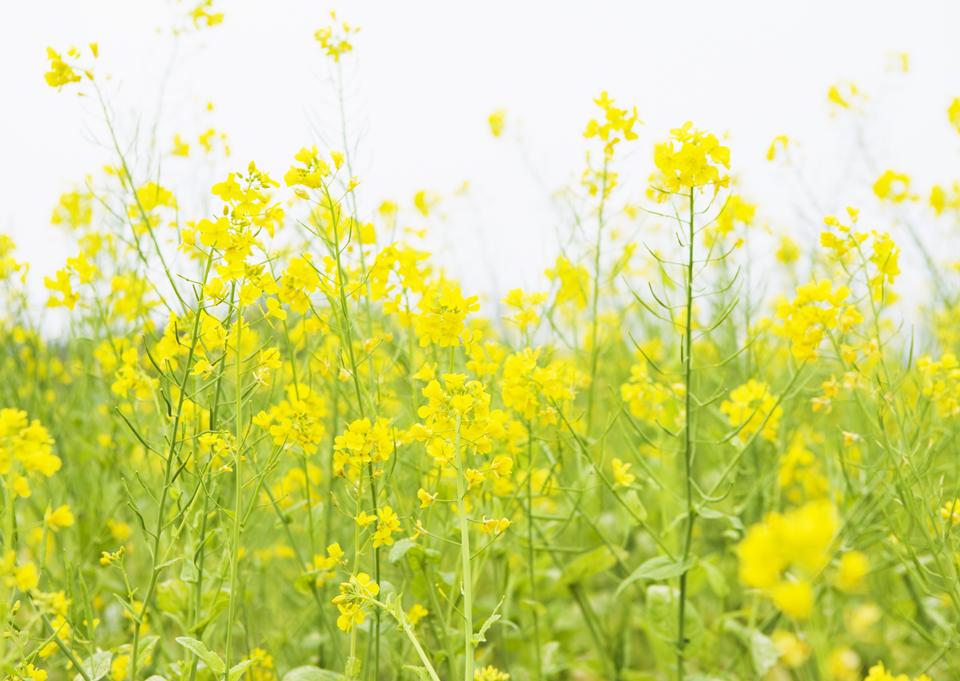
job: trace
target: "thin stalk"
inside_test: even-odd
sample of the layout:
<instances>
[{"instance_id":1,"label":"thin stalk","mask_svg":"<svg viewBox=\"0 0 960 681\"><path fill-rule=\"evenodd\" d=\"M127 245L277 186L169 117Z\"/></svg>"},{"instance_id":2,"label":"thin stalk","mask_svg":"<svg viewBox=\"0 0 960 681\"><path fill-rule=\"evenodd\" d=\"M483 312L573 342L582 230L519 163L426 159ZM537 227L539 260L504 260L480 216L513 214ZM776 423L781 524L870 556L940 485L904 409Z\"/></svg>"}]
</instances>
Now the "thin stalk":
<instances>
[{"instance_id":1,"label":"thin stalk","mask_svg":"<svg viewBox=\"0 0 960 681\"><path fill-rule=\"evenodd\" d=\"M359 524L356 520L362 510L363 485L364 477L361 470L357 480L357 489L355 509L354 534L354 557L352 575L356 575L359 571L359 565L361 553L361 529ZM357 627L352 627L351 630L349 655L346 663L345 672L347 679L352 680L358 677L360 661L356 654L358 632Z\"/></svg>"},{"instance_id":2,"label":"thin stalk","mask_svg":"<svg viewBox=\"0 0 960 681\"><path fill-rule=\"evenodd\" d=\"M462 586L464 605L464 681L473 681L474 673L473 640L473 625L472 608L473 604L471 562L471 556L469 528L465 505L466 491L466 482L463 457L460 439L460 418L458 415L456 424L455 447L457 466L457 486L459 519L461 539Z\"/></svg>"},{"instance_id":3,"label":"thin stalk","mask_svg":"<svg viewBox=\"0 0 960 681\"><path fill-rule=\"evenodd\" d=\"M159 500L157 518L153 536L150 578L140 611L134 625L134 635L130 659L130 673L129 678L133 681L137 679L139 652L143 623L148 610L157 585L162 563L159 559L160 546L164 525L164 517L172 483L173 464L175 452L178 442L178 433L187 391L186 387L189 380L191 367L199 340L200 310L202 303L198 298L198 309L195 315L191 338L191 342L185 363L183 377L179 385L179 396L164 467L164 483ZM208 256L200 290L206 282L213 259Z\"/></svg>"},{"instance_id":4,"label":"thin stalk","mask_svg":"<svg viewBox=\"0 0 960 681\"><path fill-rule=\"evenodd\" d=\"M235 324L237 329L236 339L235 378L236 383L235 420L234 503L230 563L230 590L225 637L225 662L224 681L229 681L229 675L232 641L232 629L235 616L238 582L238 571L241 528L242 500L242 445L241 418L242 406L241 341L243 317L242 304L238 301Z\"/></svg>"},{"instance_id":5,"label":"thin stalk","mask_svg":"<svg viewBox=\"0 0 960 681\"><path fill-rule=\"evenodd\" d=\"M602 238L604 223L604 210L607 191L607 179L608 161L605 157L601 179L600 200L598 211L597 234L594 255L594 276L591 305L591 338L590 383L588 389L587 419L587 434L591 432L594 408L595 387L599 356L598 351L598 317L600 278Z\"/></svg>"},{"instance_id":6,"label":"thin stalk","mask_svg":"<svg viewBox=\"0 0 960 681\"><path fill-rule=\"evenodd\" d=\"M694 190L691 186L689 194L688 247L686 274L685 332L683 346L683 362L685 393L684 449L683 450L685 485L686 517L684 542L681 557L681 565L685 565L690 554L694 521L692 470L693 447L692 422L692 316L695 226L694 228ZM685 629L685 621L687 578L687 568L679 575L679 596L677 630L677 680L682 681L684 677Z\"/></svg>"},{"instance_id":7,"label":"thin stalk","mask_svg":"<svg viewBox=\"0 0 960 681\"><path fill-rule=\"evenodd\" d=\"M427 673L431 681L441 681L429 658L426 654L415 633L409 622L401 609L392 610L389 606L379 600L373 599L372 602L380 609L386 610L392 613L415 650Z\"/></svg>"},{"instance_id":8,"label":"thin stalk","mask_svg":"<svg viewBox=\"0 0 960 681\"><path fill-rule=\"evenodd\" d=\"M542 678L542 665L540 645L540 634L538 604L536 597L536 583L534 529L532 476L533 470L533 424L528 419L528 454L527 497L528 563L528 576L530 587L530 594L533 605L532 610L535 658L536 662L535 673L533 677L536 681Z\"/></svg>"}]
</instances>

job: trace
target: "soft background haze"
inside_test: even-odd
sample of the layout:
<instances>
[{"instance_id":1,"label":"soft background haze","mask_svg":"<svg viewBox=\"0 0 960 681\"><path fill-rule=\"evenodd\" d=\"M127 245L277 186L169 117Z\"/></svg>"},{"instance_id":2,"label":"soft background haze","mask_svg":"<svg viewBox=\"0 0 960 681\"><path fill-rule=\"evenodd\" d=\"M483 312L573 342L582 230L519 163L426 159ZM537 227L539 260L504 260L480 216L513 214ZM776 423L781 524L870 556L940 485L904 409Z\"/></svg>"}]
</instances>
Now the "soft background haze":
<instances>
[{"instance_id":1,"label":"soft background haze","mask_svg":"<svg viewBox=\"0 0 960 681\"><path fill-rule=\"evenodd\" d=\"M100 42L99 76L112 75L107 91L125 140L146 140L162 102L158 142L166 150L175 131L195 136L210 125L227 133L233 153L227 164L191 178L170 170L178 194L195 189L199 196L229 168L244 167L249 160L281 177L297 149L307 144L341 146L331 67L311 36L330 11L363 28L344 64L350 139L357 144L356 174L364 181L359 194L368 208L389 197L409 206L414 191L426 188L448 195L469 180L470 193L444 205L445 218L430 236L469 290L495 296L514 286L538 286L553 256L562 219L550 194L579 176L587 144L580 132L595 110L590 100L605 88L622 105L636 105L645 124L629 161L647 168L653 142L689 118L701 127L729 135L733 168L746 195L760 203L763 220L774 228L809 235L822 214L855 202L882 226L892 218L865 194L876 175L858 149L865 144L876 168L890 167L910 173L921 192L960 175L960 138L950 130L944 110L960 90L960 2L618 2L420 1L346 2L221 0L215 7L227 15L223 25L173 39L169 28L189 9L185 4L150 0L32 0L0 8L0 153L0 230L13 235L36 283L73 253L68 239L48 223L59 193L111 160L96 102L45 86L45 48ZM826 89L839 80L852 80L870 95L863 115L831 114ZM763 160L771 138L784 132L799 142L804 190L793 173ZM492 139L485 117L499 107L509 111L504 138ZM642 197L644 172L639 171L624 183L624 196ZM891 72L895 52L908 52L912 69L906 76ZM904 270L919 262L907 252Z\"/></svg>"}]
</instances>

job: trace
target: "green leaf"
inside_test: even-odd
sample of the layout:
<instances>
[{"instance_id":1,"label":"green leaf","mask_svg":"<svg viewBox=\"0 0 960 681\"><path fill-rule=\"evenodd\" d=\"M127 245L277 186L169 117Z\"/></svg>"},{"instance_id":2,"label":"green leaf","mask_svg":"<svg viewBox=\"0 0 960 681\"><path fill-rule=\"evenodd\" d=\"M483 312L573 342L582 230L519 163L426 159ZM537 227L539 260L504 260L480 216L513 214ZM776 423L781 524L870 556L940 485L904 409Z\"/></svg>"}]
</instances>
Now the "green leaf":
<instances>
[{"instance_id":1,"label":"green leaf","mask_svg":"<svg viewBox=\"0 0 960 681\"><path fill-rule=\"evenodd\" d=\"M299 592L306 595L312 593L312 588L316 582L318 571L311 571L299 574L294 580L293 584L295 589Z\"/></svg>"},{"instance_id":2,"label":"green leaf","mask_svg":"<svg viewBox=\"0 0 960 681\"><path fill-rule=\"evenodd\" d=\"M156 606L160 611L168 613L177 613L185 611L189 603L190 593L187 583L179 579L169 579L158 584L156 590Z\"/></svg>"},{"instance_id":3,"label":"green leaf","mask_svg":"<svg viewBox=\"0 0 960 681\"><path fill-rule=\"evenodd\" d=\"M736 637L750 652L752 662L758 676L762 676L774 666L779 658L779 651L771 639L758 630L749 628L734 620L728 620L724 625L724 630Z\"/></svg>"},{"instance_id":4,"label":"green leaf","mask_svg":"<svg viewBox=\"0 0 960 681\"><path fill-rule=\"evenodd\" d=\"M140 623L140 611L132 606L129 602L118 595L114 594L116 599L128 614L133 622Z\"/></svg>"},{"instance_id":5,"label":"green leaf","mask_svg":"<svg viewBox=\"0 0 960 681\"><path fill-rule=\"evenodd\" d=\"M404 665L402 669L413 673L419 681L431 681L431 678L426 668L422 666L408 665Z\"/></svg>"},{"instance_id":6,"label":"green leaf","mask_svg":"<svg viewBox=\"0 0 960 681\"><path fill-rule=\"evenodd\" d=\"M618 557L611 548L603 545L577 557L568 563L564 568L559 580L561 586L567 586L584 580L588 578L606 571L613 567L617 562ZM622 554L622 549L615 549Z\"/></svg>"},{"instance_id":7,"label":"green leaf","mask_svg":"<svg viewBox=\"0 0 960 681\"><path fill-rule=\"evenodd\" d=\"M214 652L209 650L203 642L189 637L179 637L175 639L177 643L191 652L205 664L214 675L220 675L224 673L225 669L225 665L222 659Z\"/></svg>"},{"instance_id":8,"label":"green leaf","mask_svg":"<svg viewBox=\"0 0 960 681\"><path fill-rule=\"evenodd\" d=\"M617 596L628 586L640 580L657 581L666 580L677 577L687 572L695 563L694 559L690 558L682 562L671 559L666 556L657 556L646 561L633 571L620 585L617 590Z\"/></svg>"},{"instance_id":9,"label":"green leaf","mask_svg":"<svg viewBox=\"0 0 960 681\"><path fill-rule=\"evenodd\" d=\"M741 530L745 529L742 522L737 516L725 513L707 506L701 506L695 513L700 517L709 520L726 520L734 529Z\"/></svg>"},{"instance_id":10,"label":"green leaf","mask_svg":"<svg viewBox=\"0 0 960 681\"><path fill-rule=\"evenodd\" d=\"M706 576L707 582L714 594L720 598L725 598L728 594L730 589L726 579L721 570L711 563L707 561L702 561L697 564L704 572Z\"/></svg>"},{"instance_id":11,"label":"green leaf","mask_svg":"<svg viewBox=\"0 0 960 681\"><path fill-rule=\"evenodd\" d=\"M624 502L631 512L633 517L639 522L645 521L648 515L647 511L638 494L635 490L630 490L622 497Z\"/></svg>"},{"instance_id":12,"label":"green leaf","mask_svg":"<svg viewBox=\"0 0 960 681\"><path fill-rule=\"evenodd\" d=\"M345 678L342 673L321 669L315 666L309 665L295 668L286 673L282 678L282 681L341 681Z\"/></svg>"},{"instance_id":13,"label":"green leaf","mask_svg":"<svg viewBox=\"0 0 960 681\"><path fill-rule=\"evenodd\" d=\"M111 669L112 653L108 651L98 650L80 664L90 681L99 681L108 675ZM74 681L83 681L83 677L79 674L74 675Z\"/></svg>"},{"instance_id":14,"label":"green leaf","mask_svg":"<svg viewBox=\"0 0 960 681\"><path fill-rule=\"evenodd\" d=\"M391 547L388 556L388 560L391 564L395 564L405 557L408 552L415 548L419 548L418 544L413 540L405 538L398 541Z\"/></svg>"},{"instance_id":15,"label":"green leaf","mask_svg":"<svg viewBox=\"0 0 960 681\"><path fill-rule=\"evenodd\" d=\"M253 660L245 660L231 667L228 676L228 681L237 681L246 670L248 668L253 664Z\"/></svg>"},{"instance_id":16,"label":"green leaf","mask_svg":"<svg viewBox=\"0 0 960 681\"><path fill-rule=\"evenodd\" d=\"M653 653L663 669L675 664L677 635L677 618L679 590L666 584L650 584L646 590L645 624ZM687 641L687 652L693 657L697 648L702 644L704 628L703 621L693 604L688 600L685 607L684 634Z\"/></svg>"},{"instance_id":17,"label":"green leaf","mask_svg":"<svg viewBox=\"0 0 960 681\"><path fill-rule=\"evenodd\" d=\"M775 666L779 658L779 651L776 646L770 638L757 630L752 630L750 637L750 651L752 660L758 677L764 676L769 670Z\"/></svg>"},{"instance_id":18,"label":"green leaf","mask_svg":"<svg viewBox=\"0 0 960 681\"><path fill-rule=\"evenodd\" d=\"M185 559L181 567L180 575L180 579L189 583L196 583L199 579L199 570L195 562L190 559Z\"/></svg>"},{"instance_id":19,"label":"green leaf","mask_svg":"<svg viewBox=\"0 0 960 681\"><path fill-rule=\"evenodd\" d=\"M502 597L492 613L490 615L485 621L478 632L473 635L472 639L474 647L479 647L480 644L486 642L486 634L492 625L501 619L501 616L497 613L503 602L505 597Z\"/></svg>"}]
</instances>

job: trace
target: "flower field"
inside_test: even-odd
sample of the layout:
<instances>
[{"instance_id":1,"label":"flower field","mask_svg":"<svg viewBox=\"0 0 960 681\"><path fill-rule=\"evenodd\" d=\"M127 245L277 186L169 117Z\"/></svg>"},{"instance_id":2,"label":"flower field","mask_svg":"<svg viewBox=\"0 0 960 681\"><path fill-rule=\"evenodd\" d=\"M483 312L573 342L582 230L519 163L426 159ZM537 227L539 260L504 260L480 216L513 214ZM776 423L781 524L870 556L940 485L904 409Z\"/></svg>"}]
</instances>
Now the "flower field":
<instances>
[{"instance_id":1,"label":"flower field","mask_svg":"<svg viewBox=\"0 0 960 681\"><path fill-rule=\"evenodd\" d=\"M736 142L682 120L662 134L645 127L634 106L602 91L578 131L585 160L563 195L565 231L538 286L490 300L432 254L430 236L445 196L427 189L395 201L365 194L350 142L330 148L308 139L277 169L230 157L226 136L213 129L164 139L157 157L136 156L119 129L105 79L111 55L94 45L48 49L51 96L81 95L98 108L110 163L62 195L47 226L68 239L73 253L51 277L36 277L10 237L0 234L0 537L0 678L21 681L454 681L734 681L920 681L960 679L960 280L949 250L923 235L960 222L960 181L924 186L898 170L880 169L869 189L871 219L845 203L817 216L816 239L802 239L765 224L763 199L739 191ZM362 46L359 29L333 13L315 33L316 60L337 75ZM166 182L166 161L201 166L212 153L231 168L204 185ZM856 110L867 95L844 81L824 88L824 104L843 116ZM771 141L765 168L787 175L799 142L782 135ZM194 30L230 30L216 6L204 0L189 15ZM510 111L481 112L492 144L508 143ZM949 92L941 115L957 133L945 143L960 147L960 98ZM922 302L902 284L909 270L932 291ZM638 157L648 170L641 185L621 168Z\"/></svg>"}]
</instances>

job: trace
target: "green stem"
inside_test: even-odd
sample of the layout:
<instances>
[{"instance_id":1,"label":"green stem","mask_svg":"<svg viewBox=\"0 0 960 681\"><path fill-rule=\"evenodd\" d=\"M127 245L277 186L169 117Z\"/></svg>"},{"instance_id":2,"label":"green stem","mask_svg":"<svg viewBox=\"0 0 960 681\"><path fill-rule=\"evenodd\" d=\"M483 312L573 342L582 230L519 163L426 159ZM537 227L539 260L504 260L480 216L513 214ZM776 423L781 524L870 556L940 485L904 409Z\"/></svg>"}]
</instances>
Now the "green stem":
<instances>
[{"instance_id":1,"label":"green stem","mask_svg":"<svg viewBox=\"0 0 960 681\"><path fill-rule=\"evenodd\" d=\"M409 622L403 612L399 608L392 613L414 648L428 675L432 681L440 681L439 677L429 658L424 651ZM387 605L374 599L374 604L378 606L378 612L381 608L391 612Z\"/></svg>"},{"instance_id":2,"label":"green stem","mask_svg":"<svg viewBox=\"0 0 960 681\"><path fill-rule=\"evenodd\" d=\"M12 475L3 477L4 509L4 522L3 526L4 538L4 556L15 550L14 541L15 518L14 495L12 488ZM6 660L6 628L8 621L9 613L6 609L10 599L10 595L5 584L0 583L0 607L4 607L4 614L3 619L0 623L0 664Z\"/></svg>"},{"instance_id":3,"label":"green stem","mask_svg":"<svg viewBox=\"0 0 960 681\"><path fill-rule=\"evenodd\" d=\"M597 234L594 255L594 276L591 305L591 348L590 383L588 388L587 407L587 435L591 432L594 409L595 386L598 367L598 316L602 238L604 223L604 210L607 191L607 175L608 161L605 157L601 179L600 200L598 212Z\"/></svg>"},{"instance_id":4,"label":"green stem","mask_svg":"<svg viewBox=\"0 0 960 681\"><path fill-rule=\"evenodd\" d=\"M357 480L357 487L354 522L354 555L353 568L351 574L355 576L359 571L359 565L361 553L361 529L359 524L356 520L359 516L362 510L363 485L364 477L361 470ZM351 681L358 678L360 662L357 656L357 645L358 631L357 627L352 627L350 631L350 643L349 654L345 668L345 676Z\"/></svg>"},{"instance_id":5,"label":"green stem","mask_svg":"<svg viewBox=\"0 0 960 681\"><path fill-rule=\"evenodd\" d=\"M230 590L225 637L225 662L224 681L229 681L232 641L232 630L235 617L238 582L242 505L242 471L241 467L242 457L241 453L242 425L241 417L242 407L241 341L243 317L242 306L238 301L235 325L237 329L236 339L235 376L236 384L235 421L234 503L230 563Z\"/></svg>"},{"instance_id":6,"label":"green stem","mask_svg":"<svg viewBox=\"0 0 960 681\"><path fill-rule=\"evenodd\" d=\"M685 333L683 347L684 378L685 392L684 459L685 492L686 510L685 536L681 558L681 565L685 565L690 553L695 516L693 505L692 465L693 451L692 418L692 324L693 281L695 228L694 224L694 190L691 186L689 195L688 251L685 292L686 296L685 317ZM685 628L686 593L688 572L685 567L679 578L679 597L677 631L677 679L680 681L684 678Z\"/></svg>"},{"instance_id":7,"label":"green stem","mask_svg":"<svg viewBox=\"0 0 960 681\"><path fill-rule=\"evenodd\" d=\"M534 533L533 498L533 489L532 482L534 466L533 449L533 424L528 419L528 457L527 490L528 568L528 575L532 605L534 643L536 666L533 678L537 681L542 678L542 665L540 645L540 635L538 605L536 594L536 579Z\"/></svg>"},{"instance_id":8,"label":"green stem","mask_svg":"<svg viewBox=\"0 0 960 681\"><path fill-rule=\"evenodd\" d=\"M467 486L460 440L460 419L458 415L456 425L455 447L457 464L457 475L458 511L461 539L462 586L464 605L464 681L473 681L474 671L473 640L473 620L472 613L473 599L472 588L471 555L468 520L466 513L465 503Z\"/></svg>"},{"instance_id":9,"label":"green stem","mask_svg":"<svg viewBox=\"0 0 960 681\"><path fill-rule=\"evenodd\" d=\"M164 517L172 483L173 463L178 443L178 436L191 368L199 340L202 287L207 281L212 263L212 256L208 256L198 294L198 308L194 318L190 345L184 368L183 376L179 384L179 396L170 436L170 443L164 465L164 484L161 491L155 528L153 538L150 578L140 611L134 626L134 636L130 659L130 681L136 681L138 668L140 644L143 624L156 588L163 563L159 559L160 544L164 526Z\"/></svg>"}]
</instances>

